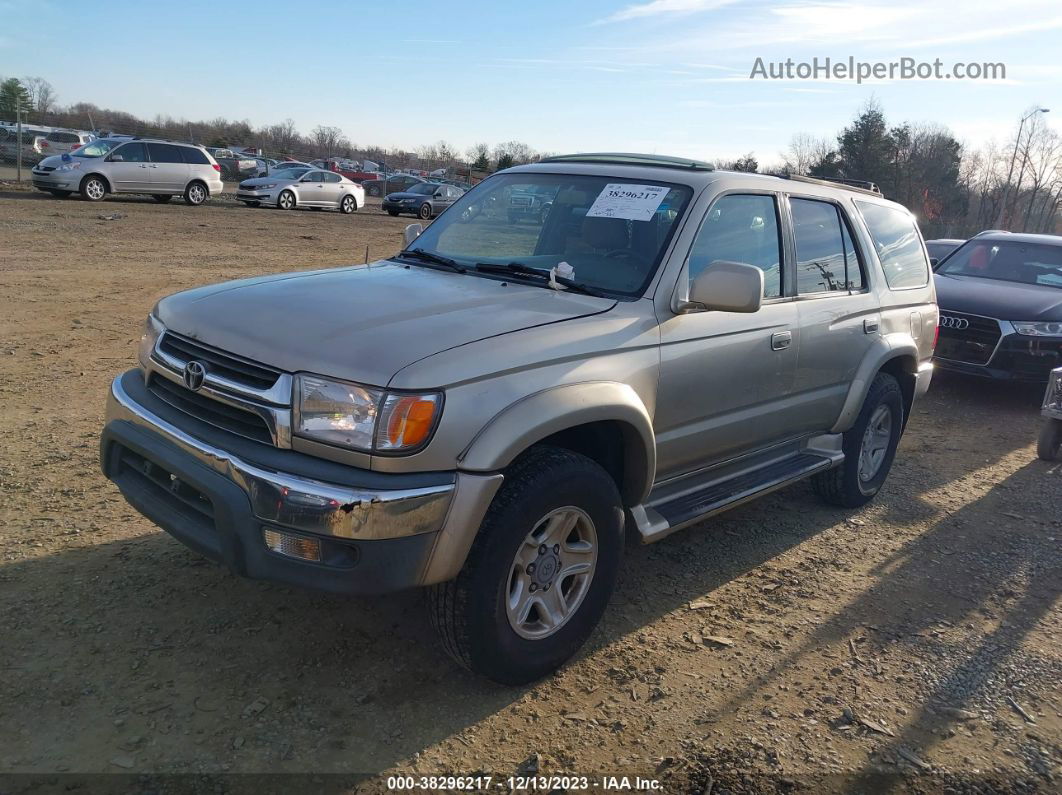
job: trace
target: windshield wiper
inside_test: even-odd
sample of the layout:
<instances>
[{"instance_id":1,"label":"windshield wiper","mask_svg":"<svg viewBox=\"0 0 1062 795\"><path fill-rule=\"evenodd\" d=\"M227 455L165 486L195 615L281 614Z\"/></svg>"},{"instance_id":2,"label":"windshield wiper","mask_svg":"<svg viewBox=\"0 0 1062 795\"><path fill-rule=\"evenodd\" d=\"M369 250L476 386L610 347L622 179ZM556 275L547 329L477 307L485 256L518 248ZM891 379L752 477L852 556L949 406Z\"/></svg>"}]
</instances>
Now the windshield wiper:
<instances>
[{"instance_id":1,"label":"windshield wiper","mask_svg":"<svg viewBox=\"0 0 1062 795\"><path fill-rule=\"evenodd\" d=\"M550 276L550 270L537 268L518 262L511 262L506 264L486 263L478 263L474 266L476 271L487 273L509 274L534 277L548 283ZM610 297L604 292L592 287L565 277L554 276L555 282L565 287L570 291L597 297Z\"/></svg>"},{"instance_id":2,"label":"windshield wiper","mask_svg":"<svg viewBox=\"0 0 1062 795\"><path fill-rule=\"evenodd\" d=\"M412 259L417 259L446 267L458 273L465 273L468 269L452 259L421 249L407 249L402 251L396 256Z\"/></svg>"}]
</instances>

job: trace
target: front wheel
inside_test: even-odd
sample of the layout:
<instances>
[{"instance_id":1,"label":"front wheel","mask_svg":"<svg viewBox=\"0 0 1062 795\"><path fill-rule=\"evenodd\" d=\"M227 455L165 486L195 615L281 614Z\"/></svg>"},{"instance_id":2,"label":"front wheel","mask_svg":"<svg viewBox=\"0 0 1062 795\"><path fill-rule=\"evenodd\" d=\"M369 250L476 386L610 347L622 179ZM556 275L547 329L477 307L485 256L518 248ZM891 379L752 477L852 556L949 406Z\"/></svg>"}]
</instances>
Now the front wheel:
<instances>
[{"instance_id":1,"label":"front wheel","mask_svg":"<svg viewBox=\"0 0 1062 795\"><path fill-rule=\"evenodd\" d=\"M427 220L431 219L432 215L432 206L426 202L421 205L418 211L418 217L423 220Z\"/></svg>"},{"instance_id":2,"label":"front wheel","mask_svg":"<svg viewBox=\"0 0 1062 795\"><path fill-rule=\"evenodd\" d=\"M85 178L80 187L80 194L83 199L87 201L96 202L103 200L107 192L107 186L101 177L94 176L90 176Z\"/></svg>"},{"instance_id":3,"label":"front wheel","mask_svg":"<svg viewBox=\"0 0 1062 795\"><path fill-rule=\"evenodd\" d=\"M853 508L866 504L877 494L889 473L899 441L903 424L903 399L901 389L895 377L886 373L878 373L871 384L858 417L852 428L843 435L842 448L846 458L840 466L812 477L813 486L820 497L830 503L844 507Z\"/></svg>"},{"instance_id":4,"label":"front wheel","mask_svg":"<svg viewBox=\"0 0 1062 795\"><path fill-rule=\"evenodd\" d=\"M185 202L192 206L199 206L206 202L209 195L205 186L199 182L193 182L187 186L184 195Z\"/></svg>"},{"instance_id":5,"label":"front wheel","mask_svg":"<svg viewBox=\"0 0 1062 795\"><path fill-rule=\"evenodd\" d=\"M348 194L342 198L339 209L343 214L353 214L357 209L357 204L355 198L351 195Z\"/></svg>"},{"instance_id":6,"label":"front wheel","mask_svg":"<svg viewBox=\"0 0 1062 795\"><path fill-rule=\"evenodd\" d=\"M592 460L568 450L544 446L531 449L507 469L503 486L490 506L460 574L454 581L434 586L429 592L431 619L448 653L468 669L504 684L517 685L537 680L557 669L578 651L603 615L615 583L624 544L622 504L615 483L606 471Z\"/></svg>"},{"instance_id":7,"label":"front wheel","mask_svg":"<svg viewBox=\"0 0 1062 795\"><path fill-rule=\"evenodd\" d=\"M399 216L399 211L395 210L387 210L387 212L390 216L395 217Z\"/></svg>"},{"instance_id":8,"label":"front wheel","mask_svg":"<svg viewBox=\"0 0 1062 795\"><path fill-rule=\"evenodd\" d=\"M1044 423L1039 436L1037 450L1039 458L1049 462L1059 460L1059 455L1062 450L1062 420L1049 418Z\"/></svg>"},{"instance_id":9,"label":"front wheel","mask_svg":"<svg viewBox=\"0 0 1062 795\"><path fill-rule=\"evenodd\" d=\"M278 207L283 210L290 210L294 209L296 202L295 195L289 190L284 190L278 197Z\"/></svg>"}]
</instances>

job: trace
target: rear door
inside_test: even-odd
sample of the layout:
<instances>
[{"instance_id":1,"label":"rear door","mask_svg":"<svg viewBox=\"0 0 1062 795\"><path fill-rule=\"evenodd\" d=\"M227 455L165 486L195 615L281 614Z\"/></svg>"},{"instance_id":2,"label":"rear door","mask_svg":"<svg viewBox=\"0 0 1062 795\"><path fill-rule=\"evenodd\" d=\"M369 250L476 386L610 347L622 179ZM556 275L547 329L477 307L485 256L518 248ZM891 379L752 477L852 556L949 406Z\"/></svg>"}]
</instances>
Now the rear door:
<instances>
[{"instance_id":1,"label":"rear door","mask_svg":"<svg viewBox=\"0 0 1062 795\"><path fill-rule=\"evenodd\" d=\"M118 147L107 156L105 172L115 192L151 192L151 171L146 145L141 142L128 142Z\"/></svg>"},{"instance_id":2,"label":"rear door","mask_svg":"<svg viewBox=\"0 0 1062 795\"><path fill-rule=\"evenodd\" d=\"M868 289L865 260L854 242L852 221L844 204L817 197L805 197L790 195L788 199L792 229L795 266L795 284L801 340L794 384L791 416L795 430L812 432L829 430L836 422L860 364L880 333L880 313L877 297Z\"/></svg>"},{"instance_id":3,"label":"rear door","mask_svg":"<svg viewBox=\"0 0 1062 795\"><path fill-rule=\"evenodd\" d=\"M343 183L341 175L334 172L328 171L323 173L322 193L321 198L323 202L338 206L343 192Z\"/></svg>"},{"instance_id":4,"label":"rear door","mask_svg":"<svg viewBox=\"0 0 1062 795\"><path fill-rule=\"evenodd\" d=\"M159 143L148 143L147 148L151 160L150 167L152 190L158 192L178 193L183 191L189 179L189 167L184 161L179 147L171 144Z\"/></svg>"}]
</instances>

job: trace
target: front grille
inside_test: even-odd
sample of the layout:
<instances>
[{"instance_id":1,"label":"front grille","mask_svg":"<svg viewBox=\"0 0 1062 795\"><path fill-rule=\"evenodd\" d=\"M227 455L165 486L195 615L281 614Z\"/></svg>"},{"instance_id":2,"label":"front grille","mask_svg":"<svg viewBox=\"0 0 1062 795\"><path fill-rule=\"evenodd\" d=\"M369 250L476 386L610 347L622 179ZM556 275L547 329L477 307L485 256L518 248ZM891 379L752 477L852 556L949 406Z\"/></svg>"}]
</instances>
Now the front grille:
<instances>
[{"instance_id":1,"label":"front grille","mask_svg":"<svg viewBox=\"0 0 1062 795\"><path fill-rule=\"evenodd\" d=\"M266 421L257 414L216 401L205 395L188 389L162 376L152 373L148 381L148 389L154 396L172 406L204 422L250 439L268 444L273 444L273 439Z\"/></svg>"},{"instance_id":2,"label":"front grille","mask_svg":"<svg viewBox=\"0 0 1062 795\"><path fill-rule=\"evenodd\" d=\"M940 358L980 365L988 363L999 341L1001 334L999 323L994 319L943 310L940 315L941 319L936 355ZM965 325L964 329L946 326L949 321L956 325Z\"/></svg>"},{"instance_id":3,"label":"front grille","mask_svg":"<svg viewBox=\"0 0 1062 795\"><path fill-rule=\"evenodd\" d=\"M208 372L244 386L259 390L266 390L273 387L280 375L279 371L215 349L193 340L167 331L163 335L157 347L160 351L184 363L194 360L203 362Z\"/></svg>"},{"instance_id":4,"label":"front grille","mask_svg":"<svg viewBox=\"0 0 1062 795\"><path fill-rule=\"evenodd\" d=\"M50 172L55 170L55 167L48 166L46 167L39 167L39 170L43 172Z\"/></svg>"}]
</instances>

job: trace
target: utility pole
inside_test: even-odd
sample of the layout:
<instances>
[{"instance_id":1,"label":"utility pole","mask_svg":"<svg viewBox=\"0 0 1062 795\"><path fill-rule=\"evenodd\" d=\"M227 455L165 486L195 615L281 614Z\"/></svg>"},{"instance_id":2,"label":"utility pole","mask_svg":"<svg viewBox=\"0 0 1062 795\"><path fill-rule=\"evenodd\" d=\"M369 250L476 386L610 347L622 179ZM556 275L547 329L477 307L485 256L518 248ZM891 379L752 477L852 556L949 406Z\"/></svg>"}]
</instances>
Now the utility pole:
<instances>
[{"instance_id":1,"label":"utility pole","mask_svg":"<svg viewBox=\"0 0 1062 795\"><path fill-rule=\"evenodd\" d=\"M16 97L15 103L16 107L17 139L16 156L17 182L21 182L22 176L22 128L21 101Z\"/></svg>"},{"instance_id":2,"label":"utility pole","mask_svg":"<svg viewBox=\"0 0 1062 795\"><path fill-rule=\"evenodd\" d=\"M997 220L996 227L1001 229L1003 225L1010 185L1017 153L1024 125L1027 120L1037 113L1047 113L1051 109L1038 107L1021 118L1014 149L1010 163L1007 180L1004 186L1004 191Z\"/></svg>"}]
</instances>

